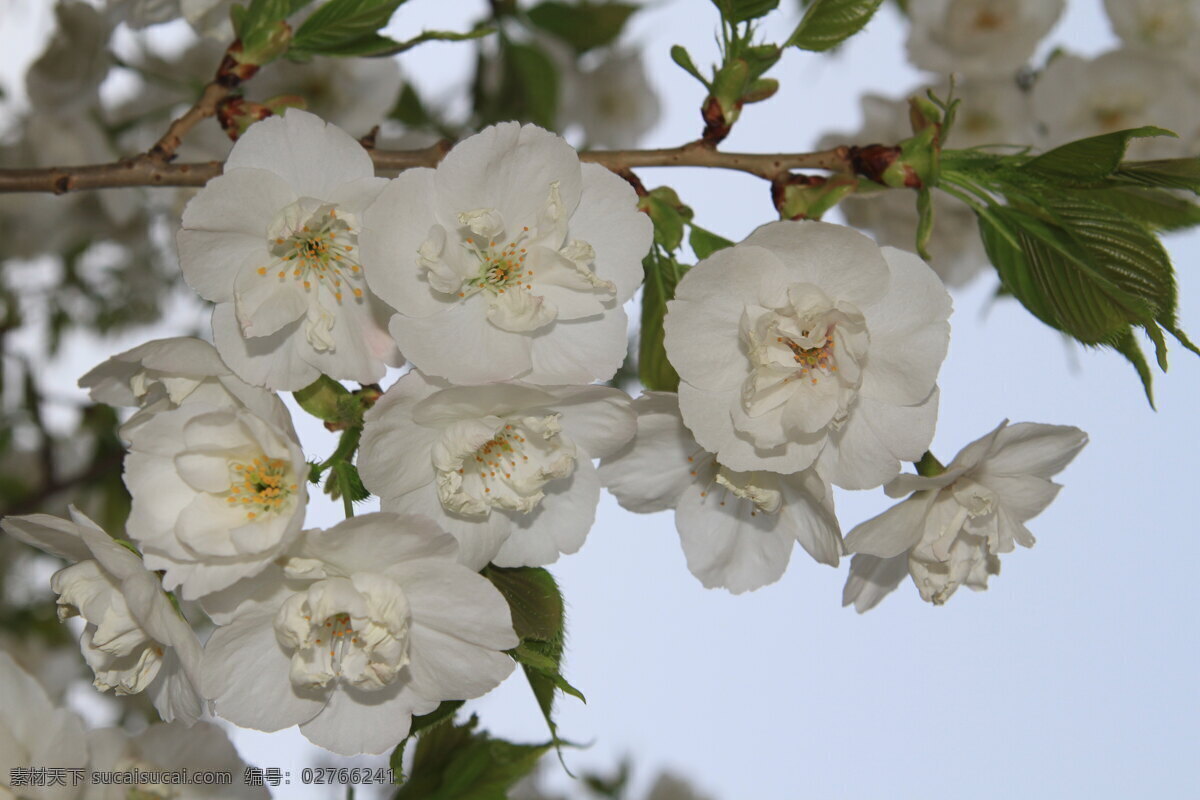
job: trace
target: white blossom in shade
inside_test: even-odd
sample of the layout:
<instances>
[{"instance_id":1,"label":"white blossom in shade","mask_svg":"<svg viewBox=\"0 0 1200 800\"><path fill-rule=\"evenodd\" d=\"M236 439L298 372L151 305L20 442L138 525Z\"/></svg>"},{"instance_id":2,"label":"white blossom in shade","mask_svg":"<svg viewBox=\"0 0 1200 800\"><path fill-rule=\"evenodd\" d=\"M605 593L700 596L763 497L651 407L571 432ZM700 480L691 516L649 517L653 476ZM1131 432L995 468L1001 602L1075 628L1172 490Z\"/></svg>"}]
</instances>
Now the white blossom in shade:
<instances>
[{"instance_id":1,"label":"white blossom in shade","mask_svg":"<svg viewBox=\"0 0 1200 800\"><path fill-rule=\"evenodd\" d=\"M198 400L153 415L134 429L123 431L131 443L123 478L132 498L127 534L142 550L147 566L164 571L163 582L168 589L178 588L185 599L196 599L261 571L300 534L307 501L307 464L290 425L285 429L243 406L220 405Z\"/></svg>"},{"instance_id":2,"label":"white blossom in shade","mask_svg":"<svg viewBox=\"0 0 1200 800\"><path fill-rule=\"evenodd\" d=\"M635 193L625 181L598 165L580 164L577 153L562 139L536 126L505 123L488 128L456 146L436 169L411 169L390 183L367 212L362 237L364 266L370 287L397 311L389 328L404 353L420 370L461 384L519 379L536 384L580 384L611 377L625 357L627 319L621 305L631 297L642 278L641 260L650 246L653 225L637 208Z\"/></svg>"},{"instance_id":3,"label":"white blossom in shade","mask_svg":"<svg viewBox=\"0 0 1200 800\"><path fill-rule=\"evenodd\" d=\"M190 727L175 723L155 723L133 737L117 727L89 731L87 735L90 756L89 771L96 772L140 773L144 775L185 770L193 774L202 771L231 773L233 782L225 785L147 783L124 785L91 781L85 784L83 800L157 800L161 798L175 800L222 800L232 798L266 800L271 796L265 786L250 786L244 779L246 767L224 731L215 724L200 722Z\"/></svg>"},{"instance_id":4,"label":"white blossom in shade","mask_svg":"<svg viewBox=\"0 0 1200 800\"><path fill-rule=\"evenodd\" d=\"M636 438L616 454L600 461L600 480L624 508L640 513L674 509L676 526L689 569L707 588L723 587L735 593L756 589L780 579L785 570L796 540L819 562L836 566L842 549L830 486L811 469L787 475L764 471L739 472L728 469L697 444L680 417L677 397L674 393L648 392L633 401L638 427Z\"/></svg>"},{"instance_id":5,"label":"white blossom in shade","mask_svg":"<svg viewBox=\"0 0 1200 800\"><path fill-rule=\"evenodd\" d=\"M294 110L252 125L230 152L223 175L209 182L187 205L177 240L183 277L199 295L214 302L213 332L217 350L235 373L250 383L278 390L300 390L322 375L371 383L383 376L387 365L399 364L399 355L383 324L387 313L366 287L357 249L362 214L387 181L376 177L370 156L352 137L311 114Z\"/></svg>"},{"instance_id":6,"label":"white blossom in shade","mask_svg":"<svg viewBox=\"0 0 1200 800\"><path fill-rule=\"evenodd\" d=\"M59 620L78 615L87 623L79 643L85 660L95 673L95 688L123 695L145 692L165 721L178 719L191 725L202 713L203 703L198 691L200 647L194 632L163 591L158 577L145 563L72 506L70 521L43 514L3 518L2 529L14 538L74 563L55 573L50 586L58 595Z\"/></svg>"},{"instance_id":7,"label":"white blossom in shade","mask_svg":"<svg viewBox=\"0 0 1200 800\"><path fill-rule=\"evenodd\" d=\"M112 26L102 13L86 2L79 0L65 0L55 5L54 12L56 27L40 56L29 68L25 80L30 103L35 110L54 113L61 117L67 117L98 105L98 88L106 76L112 58L108 48ZM59 161L56 165L71 163Z\"/></svg>"},{"instance_id":8,"label":"white blossom in shade","mask_svg":"<svg viewBox=\"0 0 1200 800\"><path fill-rule=\"evenodd\" d=\"M497 686L513 669L514 661L502 651L518 646L507 602L488 580L456 562L456 541L426 518L381 512L352 518L326 531L309 531L288 560L255 578L253 590L237 598L224 598L226 613L212 609L221 625L209 639L204 652L204 690L213 697L217 714L236 724L270 732L297 724L310 741L340 754L379 753L393 747L408 734L412 715L431 712L443 700L476 698Z\"/></svg>"},{"instance_id":9,"label":"white blossom in shade","mask_svg":"<svg viewBox=\"0 0 1200 800\"><path fill-rule=\"evenodd\" d=\"M393 58L338 58L317 56L306 62L276 61L265 66L247 86L252 100L265 100L279 95L292 94L305 98L305 109L335 124L352 135L364 136L388 117L395 105L402 83L400 68Z\"/></svg>"},{"instance_id":10,"label":"white blossom in shade","mask_svg":"<svg viewBox=\"0 0 1200 800\"><path fill-rule=\"evenodd\" d=\"M1065 6L1065 0L920 0L907 5L911 24L907 45L908 58L918 68L941 73L958 73L968 76L989 76L1001 73L1014 73L1026 63L1039 43L1051 29Z\"/></svg>"},{"instance_id":11,"label":"white blossom in shade","mask_svg":"<svg viewBox=\"0 0 1200 800\"><path fill-rule=\"evenodd\" d=\"M20 667L7 652L0 650L0 798L37 798L41 800L67 800L78 796L81 788L72 786L69 778L64 786L12 785L13 768L45 768L82 769L87 766L88 756L86 736L81 720L70 710L55 707L46 692L36 679Z\"/></svg>"},{"instance_id":12,"label":"white blossom in shade","mask_svg":"<svg viewBox=\"0 0 1200 800\"><path fill-rule=\"evenodd\" d=\"M1200 3L1195 0L1104 0L1104 7L1114 31L1126 46L1161 53L1177 52L1194 45L1200 33Z\"/></svg>"},{"instance_id":13,"label":"white blossom in shade","mask_svg":"<svg viewBox=\"0 0 1200 800\"><path fill-rule=\"evenodd\" d=\"M1062 487L1049 479L1066 467L1087 443L1087 435L1076 427L1026 423L1008 425L1007 421L988 434L966 446L939 476L900 475L884 488L889 497L910 497L882 514L857 526L845 537L846 551L855 553L843 595L843 605L854 603L860 613L872 608L910 574L924 600L937 604L945 603L961 584L980 591L987 587L987 578L999 572L999 555L1013 551L1015 542L1030 548L1036 540L1023 524L1043 511Z\"/></svg>"},{"instance_id":14,"label":"white blossom in shade","mask_svg":"<svg viewBox=\"0 0 1200 800\"><path fill-rule=\"evenodd\" d=\"M666 354L680 375L679 400L683 420L700 445L730 470L792 473L814 466L823 478L847 489L879 486L900 472L900 460L917 461L932 439L937 410L937 374L948 347L951 301L939 278L915 255L879 246L850 228L814 221L785 221L763 225L740 244L718 252L691 269L679 283L664 322Z\"/></svg>"},{"instance_id":15,"label":"white blossom in shade","mask_svg":"<svg viewBox=\"0 0 1200 800\"><path fill-rule=\"evenodd\" d=\"M276 394L248 384L233 374L210 343L191 337L176 337L151 341L114 356L92 369L79 380L80 387L89 390L89 395L94 401L121 407L134 407L139 409L121 428L122 435L128 436L157 413L175 409L186 403L202 403L215 409L244 407L283 430L292 439L296 438L289 412Z\"/></svg>"},{"instance_id":16,"label":"white blossom in shade","mask_svg":"<svg viewBox=\"0 0 1200 800\"><path fill-rule=\"evenodd\" d=\"M634 436L635 420L628 397L618 390L599 386L545 387L514 382L479 386L454 386L414 371L397 381L366 415L358 465L365 485L380 498L384 510L426 515L458 539L462 564L478 570L490 561L505 567L545 565L579 550L593 522L601 484L590 459L611 454Z\"/></svg>"},{"instance_id":17,"label":"white blossom in shade","mask_svg":"<svg viewBox=\"0 0 1200 800\"><path fill-rule=\"evenodd\" d=\"M607 53L600 62L590 69L582 71L576 70L573 57L561 74L563 79L561 116L562 126L578 124L588 145L610 148L626 148L636 146L658 122L661 112L661 104L658 95L648 79L641 52L633 50Z\"/></svg>"},{"instance_id":18,"label":"white blossom in shade","mask_svg":"<svg viewBox=\"0 0 1200 800\"><path fill-rule=\"evenodd\" d=\"M1047 149L1078 139L1146 125L1155 125L1187 136L1196 129L1194 110L1195 93L1178 68L1150 53L1126 49L1109 52L1090 60L1071 55L1063 55L1051 61L1035 83L1032 96L1035 119L1044 129L1043 147ZM1132 140L1126 156L1131 160L1182 157L1189 154L1187 138L1154 137Z\"/></svg>"}]
</instances>

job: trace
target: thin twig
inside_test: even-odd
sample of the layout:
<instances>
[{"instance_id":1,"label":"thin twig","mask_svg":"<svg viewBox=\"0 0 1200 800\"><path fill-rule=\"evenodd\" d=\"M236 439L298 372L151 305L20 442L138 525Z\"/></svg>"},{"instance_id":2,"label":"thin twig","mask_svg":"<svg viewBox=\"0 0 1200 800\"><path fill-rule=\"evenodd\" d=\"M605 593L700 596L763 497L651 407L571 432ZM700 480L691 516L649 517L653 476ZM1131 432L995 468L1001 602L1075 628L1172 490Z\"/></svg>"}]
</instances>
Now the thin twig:
<instances>
[{"instance_id":1,"label":"thin twig","mask_svg":"<svg viewBox=\"0 0 1200 800\"><path fill-rule=\"evenodd\" d=\"M222 172L223 165L220 161L174 164L144 154L115 163L38 169L0 169L0 192L38 192L58 194L87 190L144 186L200 187ZM838 172L852 172L845 147L809 153L753 154L724 152L702 145L690 144L675 148L639 150L585 151L579 154L582 161L599 164L619 174L633 168L654 167L700 167L742 171L771 181L795 169L817 169ZM377 171L398 172L412 167L435 167L450 149L449 141L443 141L426 148L414 150L370 150Z\"/></svg>"},{"instance_id":2,"label":"thin twig","mask_svg":"<svg viewBox=\"0 0 1200 800\"><path fill-rule=\"evenodd\" d=\"M216 114L218 104L230 95L232 87L229 83L215 80L207 84L199 100L180 117L172 122L165 133L145 155L144 159L164 163L172 160L185 135L201 121Z\"/></svg>"}]
</instances>

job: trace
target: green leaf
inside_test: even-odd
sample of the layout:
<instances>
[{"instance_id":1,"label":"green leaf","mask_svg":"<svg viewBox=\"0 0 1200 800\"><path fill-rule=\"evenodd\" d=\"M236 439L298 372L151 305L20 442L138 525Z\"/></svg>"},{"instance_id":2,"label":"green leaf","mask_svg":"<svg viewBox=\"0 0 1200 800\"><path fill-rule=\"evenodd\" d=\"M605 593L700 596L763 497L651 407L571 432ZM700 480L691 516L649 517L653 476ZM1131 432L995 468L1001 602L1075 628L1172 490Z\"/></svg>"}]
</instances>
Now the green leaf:
<instances>
[{"instance_id":1,"label":"green leaf","mask_svg":"<svg viewBox=\"0 0 1200 800\"><path fill-rule=\"evenodd\" d=\"M1147 126L1090 137L1064 144L1032 159L1019 168L1022 172L1068 185L1088 184L1099 181L1117 170L1131 139L1158 136L1176 136L1171 131L1151 126Z\"/></svg>"},{"instance_id":2,"label":"green leaf","mask_svg":"<svg viewBox=\"0 0 1200 800\"><path fill-rule=\"evenodd\" d=\"M501 75L500 85L495 95L487 98L483 114L485 121L490 122L512 119L533 122L548 129L554 129L557 115L559 79L557 67L541 47L508 41L504 43L499 54ZM483 70L491 69L485 60Z\"/></svg>"},{"instance_id":3,"label":"green leaf","mask_svg":"<svg viewBox=\"0 0 1200 800\"><path fill-rule=\"evenodd\" d=\"M247 6L235 6L230 10L236 36L245 43L246 39L255 35L261 30L273 28L277 22L282 21L309 4L313 0L252 0Z\"/></svg>"},{"instance_id":4,"label":"green leaf","mask_svg":"<svg viewBox=\"0 0 1200 800\"><path fill-rule=\"evenodd\" d=\"M862 29L871 19L883 0L814 0L784 46L794 46L804 50L823 52L835 47Z\"/></svg>"},{"instance_id":5,"label":"green leaf","mask_svg":"<svg viewBox=\"0 0 1200 800\"><path fill-rule=\"evenodd\" d=\"M341 418L342 404L354 400L349 390L333 379L323 374L317 380L303 389L292 394L302 409L321 420L331 422L339 422L346 421Z\"/></svg>"},{"instance_id":6,"label":"green leaf","mask_svg":"<svg viewBox=\"0 0 1200 800\"><path fill-rule=\"evenodd\" d=\"M329 0L306 19L293 36L292 51L329 55L368 55L380 46L379 41L392 42L376 32L386 27L395 11L406 0Z\"/></svg>"},{"instance_id":7,"label":"green leaf","mask_svg":"<svg viewBox=\"0 0 1200 800\"><path fill-rule=\"evenodd\" d=\"M1114 174L1114 178L1123 183L1152 187L1184 189L1200 195L1200 158L1185 158L1151 161L1123 162Z\"/></svg>"},{"instance_id":8,"label":"green leaf","mask_svg":"<svg viewBox=\"0 0 1200 800\"><path fill-rule=\"evenodd\" d=\"M668 251L676 251L682 244L685 225L690 222L693 215L692 209L681 202L676 192L669 187L657 187L639 200L639 208L647 212L654 225L654 241Z\"/></svg>"},{"instance_id":9,"label":"green leaf","mask_svg":"<svg viewBox=\"0 0 1200 800\"><path fill-rule=\"evenodd\" d=\"M679 375L669 361L665 350L663 322L666 312L666 305L674 296L675 287L685 270L671 255L656 247L643 259L645 278L642 300L641 322L638 365L639 377L645 389L659 391L678 391Z\"/></svg>"},{"instance_id":10,"label":"green leaf","mask_svg":"<svg viewBox=\"0 0 1200 800\"><path fill-rule=\"evenodd\" d=\"M699 71L696 67L690 55L686 49L680 45L673 45L670 51L671 58L675 63L698 80L707 88L711 88L711 84Z\"/></svg>"},{"instance_id":11,"label":"green leaf","mask_svg":"<svg viewBox=\"0 0 1200 800\"><path fill-rule=\"evenodd\" d=\"M347 496L351 502L360 502L372 496L364 485L356 467L351 463L344 461L337 461L331 465L324 489L334 501Z\"/></svg>"},{"instance_id":12,"label":"green leaf","mask_svg":"<svg viewBox=\"0 0 1200 800\"><path fill-rule=\"evenodd\" d=\"M1143 385L1144 392L1151 409L1155 408L1152 386L1152 374L1149 366L1133 334L1132 329L1125 329L1111 343L1114 349L1126 358L1134 367Z\"/></svg>"},{"instance_id":13,"label":"green leaf","mask_svg":"<svg viewBox=\"0 0 1200 800\"><path fill-rule=\"evenodd\" d=\"M1115 186L1080 191L1093 201L1105 205L1132 220L1153 230L1172 231L1200 225L1200 205L1164 189L1139 186Z\"/></svg>"},{"instance_id":14,"label":"green leaf","mask_svg":"<svg viewBox=\"0 0 1200 800\"><path fill-rule=\"evenodd\" d=\"M510 604L515 632L522 640L557 641L562 637L564 607L562 597L554 578L546 569L532 567L504 568L489 565L480 573L492 582Z\"/></svg>"},{"instance_id":15,"label":"green leaf","mask_svg":"<svg viewBox=\"0 0 1200 800\"><path fill-rule=\"evenodd\" d=\"M691 224L690 226L689 243L698 260L706 259L715 252L733 246L733 242L701 227Z\"/></svg>"},{"instance_id":16,"label":"green leaf","mask_svg":"<svg viewBox=\"0 0 1200 800\"><path fill-rule=\"evenodd\" d=\"M774 10L779 4L779 0L713 0L714 5L718 8L722 17L729 23L734 24L759 18Z\"/></svg>"},{"instance_id":17,"label":"green leaf","mask_svg":"<svg viewBox=\"0 0 1200 800\"><path fill-rule=\"evenodd\" d=\"M350 41L339 47L322 52L326 55L348 57L354 56L367 57L386 57L404 52L423 43L431 41L461 41L477 39L495 32L494 28L484 26L465 32L434 30L425 31L413 38L399 42L386 37L374 34Z\"/></svg>"},{"instance_id":18,"label":"green leaf","mask_svg":"<svg viewBox=\"0 0 1200 800\"><path fill-rule=\"evenodd\" d=\"M532 745L516 744L489 736L486 732L475 731L478 721L475 715L464 723L438 725L427 730L419 737L415 751L411 778L394 795L395 800L503 800L511 786L533 770L538 760L550 747L551 743Z\"/></svg>"},{"instance_id":19,"label":"green leaf","mask_svg":"<svg viewBox=\"0 0 1200 800\"><path fill-rule=\"evenodd\" d=\"M569 3L556 0L547 0L528 10L528 19L532 24L565 42L579 53L610 44L618 38L629 18L640 7L634 4L622 2L589 2Z\"/></svg>"},{"instance_id":20,"label":"green leaf","mask_svg":"<svg viewBox=\"0 0 1200 800\"><path fill-rule=\"evenodd\" d=\"M457 711L464 704L464 700L445 700L435 709L427 714L414 716L408 733L394 749L389 760L389 764L396 776L404 776L403 763L404 752L407 742L422 731L452 719Z\"/></svg>"}]
</instances>

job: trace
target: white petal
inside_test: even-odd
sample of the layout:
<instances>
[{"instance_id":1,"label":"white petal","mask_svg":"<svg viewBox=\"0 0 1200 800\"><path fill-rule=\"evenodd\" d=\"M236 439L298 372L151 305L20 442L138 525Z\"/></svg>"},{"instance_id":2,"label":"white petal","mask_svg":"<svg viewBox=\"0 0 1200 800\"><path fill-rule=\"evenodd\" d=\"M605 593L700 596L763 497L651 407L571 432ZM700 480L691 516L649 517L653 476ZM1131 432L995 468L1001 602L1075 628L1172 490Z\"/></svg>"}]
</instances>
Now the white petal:
<instances>
[{"instance_id":1,"label":"white petal","mask_svg":"<svg viewBox=\"0 0 1200 800\"><path fill-rule=\"evenodd\" d=\"M875 517L860 524L845 536L845 550L849 553L864 553L889 559L906 552L919 543L925 530L926 520L938 492L930 491L916 494Z\"/></svg>"},{"instance_id":2,"label":"white petal","mask_svg":"<svg viewBox=\"0 0 1200 800\"><path fill-rule=\"evenodd\" d=\"M556 562L561 554L571 554L577 552L583 544L594 520L600 492L600 480L590 460L578 460L572 474L567 478L550 482L544 487L546 494L537 508L529 514L507 513L512 522L511 534L492 560L496 565L506 567L529 566L542 566Z\"/></svg>"},{"instance_id":3,"label":"white petal","mask_svg":"<svg viewBox=\"0 0 1200 800\"><path fill-rule=\"evenodd\" d=\"M469 699L483 695L504 680L514 670L515 662L507 654L463 640L454 635L414 622L411 629L410 649L411 661L408 668L412 676L412 688L419 695L434 701L453 699Z\"/></svg>"},{"instance_id":4,"label":"white petal","mask_svg":"<svg viewBox=\"0 0 1200 800\"><path fill-rule=\"evenodd\" d=\"M759 512L753 504L728 494L725 505L720 504L720 492L706 492L701 484L693 484L683 491L676 513L676 526L689 569L707 588L724 587L736 594L762 587L778 580L786 569L795 538L779 515Z\"/></svg>"},{"instance_id":5,"label":"white petal","mask_svg":"<svg viewBox=\"0 0 1200 800\"><path fill-rule=\"evenodd\" d=\"M993 448L982 468L986 474L1003 475L1030 474L1045 478L1055 475L1067 466L1087 443L1088 435L1076 427L1048 425L1033 423L1018 423L1007 427L997 435Z\"/></svg>"},{"instance_id":6,"label":"white petal","mask_svg":"<svg viewBox=\"0 0 1200 800\"><path fill-rule=\"evenodd\" d=\"M495 510L486 517L478 518L467 517L447 511L440 502L435 484L430 483L393 499L385 498L382 505L385 510L406 514L423 515L434 520L438 526L448 532L459 542L458 562L474 570L481 569L494 559L503 543L508 537L513 526L508 516Z\"/></svg>"},{"instance_id":7,"label":"white petal","mask_svg":"<svg viewBox=\"0 0 1200 800\"><path fill-rule=\"evenodd\" d=\"M410 561L388 571L388 575L400 584L408 601L414 623L448 634L469 643L495 650L508 650L517 646L519 641L514 632L508 603L491 582L467 568L451 561L425 559L418 561Z\"/></svg>"},{"instance_id":8,"label":"white petal","mask_svg":"<svg viewBox=\"0 0 1200 800\"><path fill-rule=\"evenodd\" d=\"M891 286L887 295L875 303L862 308L870 334L870 348L860 391L867 396L898 405L916 404L925 399L935 383L949 344L949 325L946 321L951 311L951 300L942 282L928 265L916 256L893 248L883 248L882 252L891 271Z\"/></svg>"},{"instance_id":9,"label":"white petal","mask_svg":"<svg viewBox=\"0 0 1200 800\"><path fill-rule=\"evenodd\" d=\"M568 237L588 242L596 250L595 271L599 279L612 281L616 286L616 303L622 304L632 297L643 278L642 260L649 250L653 234L653 226L648 215L638 211L636 194L626 181L598 164L585 163L581 166L583 185L578 207L571 219Z\"/></svg>"},{"instance_id":10,"label":"white petal","mask_svg":"<svg viewBox=\"0 0 1200 800\"><path fill-rule=\"evenodd\" d=\"M552 391L556 398L548 410L561 414L561 425L566 436L591 458L608 456L619 449L633 437L637 428L637 421L629 397L618 389L600 386L566 387Z\"/></svg>"},{"instance_id":11,"label":"white petal","mask_svg":"<svg viewBox=\"0 0 1200 800\"><path fill-rule=\"evenodd\" d=\"M201 693L214 701L216 713L233 724L264 731L274 731L305 722L314 717L326 703L324 695L315 693L303 696L296 692L290 679L290 659L278 643L273 623L274 610L268 607L260 607L243 612L228 625L216 629L204 648Z\"/></svg>"},{"instance_id":12,"label":"white petal","mask_svg":"<svg viewBox=\"0 0 1200 800\"><path fill-rule=\"evenodd\" d=\"M853 603L857 612L861 614L873 608L886 596L897 588L899 584L908 574L908 556L906 552L885 560L876 556L864 554L855 555L851 561L850 572L843 590L842 603L844 607Z\"/></svg>"},{"instance_id":13,"label":"white petal","mask_svg":"<svg viewBox=\"0 0 1200 800\"><path fill-rule=\"evenodd\" d=\"M22 516L7 516L0 520L0 526L7 534L20 541L73 562L83 561L92 558L91 553L80 536L78 530L78 525L55 516L44 514L34 514Z\"/></svg>"},{"instance_id":14,"label":"white petal","mask_svg":"<svg viewBox=\"0 0 1200 800\"><path fill-rule=\"evenodd\" d=\"M937 414L939 394L936 387L924 403L914 406L897 406L883 403L861 395L841 430L830 433L830 441L817 460L817 469L826 478L842 488L859 489L873 488L887 482L899 473L901 460L914 462L920 459L932 440Z\"/></svg>"},{"instance_id":15,"label":"white petal","mask_svg":"<svg viewBox=\"0 0 1200 800\"><path fill-rule=\"evenodd\" d=\"M302 550L303 556L318 559L347 576L359 572L379 572L385 566L420 559L442 558L452 563L458 552L454 539L427 517L381 512L377 512L348 519L327 530L311 530L306 533Z\"/></svg>"},{"instance_id":16,"label":"white petal","mask_svg":"<svg viewBox=\"0 0 1200 800\"><path fill-rule=\"evenodd\" d=\"M637 415L637 431L635 439L618 452L602 460L598 470L602 483L626 510L645 513L674 508L682 492L693 480L692 472L700 460L707 455L684 426L679 412L677 396L673 393L647 392L632 402Z\"/></svg>"},{"instance_id":17,"label":"white petal","mask_svg":"<svg viewBox=\"0 0 1200 800\"><path fill-rule=\"evenodd\" d=\"M545 385L579 384L609 380L624 361L628 344L627 333L628 321L623 308L612 308L600 317L577 320L558 320L533 336L531 343L531 370L521 378L530 383Z\"/></svg>"},{"instance_id":18,"label":"white petal","mask_svg":"<svg viewBox=\"0 0 1200 800\"><path fill-rule=\"evenodd\" d=\"M791 283L810 283L821 288L829 297L852 304L860 308L880 297L888 290L888 268L878 246L868 237L849 227L816 221L779 221L765 224L750 234L738 248L751 245L767 248L788 268Z\"/></svg>"},{"instance_id":19,"label":"white petal","mask_svg":"<svg viewBox=\"0 0 1200 800\"><path fill-rule=\"evenodd\" d=\"M434 295L418 259L418 251L435 220L429 201L432 194L434 169L418 168L405 171L385 187L376 200L365 212L359 239L364 275L373 292L398 311L408 316L425 317L441 311L446 303Z\"/></svg>"},{"instance_id":20,"label":"white petal","mask_svg":"<svg viewBox=\"0 0 1200 800\"><path fill-rule=\"evenodd\" d=\"M449 307L440 313L426 318L408 318L398 314L391 319L389 329L400 349L415 366L429 374L439 376L456 383L476 383L506 380L520 376L531 368L531 340L528 335L503 331L488 321L486 314L486 300L479 293Z\"/></svg>"},{"instance_id":21,"label":"white petal","mask_svg":"<svg viewBox=\"0 0 1200 800\"><path fill-rule=\"evenodd\" d=\"M298 197L329 199L340 185L356 179L374 176L374 166L366 150L350 135L312 114L291 108L285 115L271 117L254 124L238 139L226 161L226 172L242 167L268 170L284 179Z\"/></svg>"},{"instance_id":22,"label":"white petal","mask_svg":"<svg viewBox=\"0 0 1200 800\"><path fill-rule=\"evenodd\" d=\"M303 333L298 330L302 320L285 327L273 335L249 339L241 336L232 303L221 303L215 308L213 314L213 338L221 357L239 377L251 384L283 391L295 391L305 388L319 376L320 372L304 360L298 346L303 340Z\"/></svg>"},{"instance_id":23,"label":"white petal","mask_svg":"<svg viewBox=\"0 0 1200 800\"><path fill-rule=\"evenodd\" d=\"M837 566L842 550L840 528L834 512L831 488L811 469L781 478L780 485L783 495L783 506L780 512L789 523L790 531L801 545L817 562Z\"/></svg>"},{"instance_id":24,"label":"white petal","mask_svg":"<svg viewBox=\"0 0 1200 800\"><path fill-rule=\"evenodd\" d=\"M328 704L313 718L300 726L301 732L313 743L344 756L366 753L382 753L395 747L409 732L412 715L432 712L437 704L416 694L408 682L397 682L378 691L363 691L342 684L331 694Z\"/></svg>"}]
</instances>

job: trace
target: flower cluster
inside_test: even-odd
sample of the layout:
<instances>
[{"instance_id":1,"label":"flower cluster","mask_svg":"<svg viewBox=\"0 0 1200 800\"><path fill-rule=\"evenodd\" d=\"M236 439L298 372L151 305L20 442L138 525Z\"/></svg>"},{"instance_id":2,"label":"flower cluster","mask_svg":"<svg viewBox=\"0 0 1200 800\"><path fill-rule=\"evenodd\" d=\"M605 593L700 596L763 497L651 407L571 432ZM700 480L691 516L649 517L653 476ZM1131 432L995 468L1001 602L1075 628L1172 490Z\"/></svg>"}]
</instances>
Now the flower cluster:
<instances>
[{"instance_id":1,"label":"flower cluster","mask_svg":"<svg viewBox=\"0 0 1200 800\"><path fill-rule=\"evenodd\" d=\"M902 461L921 461L933 437L939 398L937 376L949 344L950 297L936 273L915 255L878 244L848 228L816 221L773 222L698 263L679 282L664 319L666 355L679 377L678 392L647 392L636 400L607 385L627 355L625 304L640 285L654 229L626 180L580 157L563 139L532 125L499 124L463 141L438 165L379 179L369 153L347 133L304 111L254 124L232 149L224 170L187 204L177 242L183 277L213 304L213 345L190 337L153 341L115 356L81 378L96 401L135 409L119 431L129 445L123 471L132 509L117 539L74 510L72 522L44 515L8 517L2 525L11 536L72 562L53 577L61 615L84 618L81 648L99 689L148 694L164 719L180 721L155 742L96 741L104 760L159 760L207 710L239 725L272 732L295 724L312 741L339 754L382 753L407 738L415 716L491 691L527 653L495 573L545 566L583 547L604 485L633 512L673 510L688 568L705 586L745 593L780 579L797 541L817 562L836 566L844 552L856 552L846 597L869 608L899 569L911 571L923 596L940 603L960 584L981 585L998 554L1033 540L1022 525L1054 497L1048 477L1064 467L1085 440L1076 429L1004 425L968 449L937 477L898 476ZM843 544L832 488L871 489L886 484L888 493L917 492L897 509L856 528ZM308 463L279 390L297 391L300 404L345 433L337 453L324 463ZM347 520L327 529L304 529L309 488L327 468L346 498ZM356 489L379 496L382 511L352 517ZM186 615L200 609L215 627L202 647ZM411 369L385 389L376 385L402 355ZM336 396L319 410L311 393ZM335 380L363 383L353 395Z\"/></svg>"}]
</instances>

